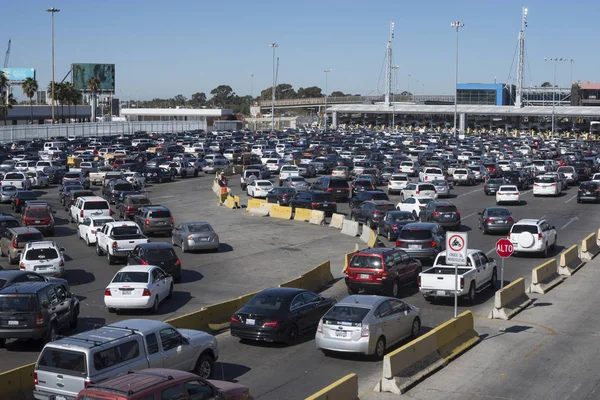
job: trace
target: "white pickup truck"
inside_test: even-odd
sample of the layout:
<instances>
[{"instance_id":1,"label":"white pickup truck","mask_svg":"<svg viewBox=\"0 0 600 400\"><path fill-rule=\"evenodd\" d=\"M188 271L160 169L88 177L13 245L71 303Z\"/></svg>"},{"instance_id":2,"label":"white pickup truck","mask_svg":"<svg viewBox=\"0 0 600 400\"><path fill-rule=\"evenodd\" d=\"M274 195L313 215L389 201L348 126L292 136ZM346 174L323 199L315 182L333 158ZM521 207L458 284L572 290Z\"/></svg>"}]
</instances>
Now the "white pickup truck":
<instances>
[{"instance_id":1,"label":"white pickup truck","mask_svg":"<svg viewBox=\"0 0 600 400\"><path fill-rule=\"evenodd\" d=\"M494 259L486 256L481 250L472 249L468 249L468 265L464 266L458 266L458 279L455 286L455 266L446 264L446 251L443 251L438 254L432 267L423 271L419 275L419 290L423 294L426 301L430 302L437 297L454 297L456 286L459 297L466 297L472 302L475 300L476 294L488 288L495 290L497 278L497 267Z\"/></svg>"},{"instance_id":2,"label":"white pickup truck","mask_svg":"<svg viewBox=\"0 0 600 400\"><path fill-rule=\"evenodd\" d=\"M98 256L106 255L109 265L113 264L120 259L126 259L131 251L139 244L148 243L149 239L141 233L138 225L132 221L117 221L107 223L99 230L96 233L97 240L96 243L96 252Z\"/></svg>"},{"instance_id":3,"label":"white pickup truck","mask_svg":"<svg viewBox=\"0 0 600 400\"><path fill-rule=\"evenodd\" d=\"M280 170L279 173L279 180L280 184L281 182L289 177L295 177L300 176L299 168L297 166L293 165L283 165Z\"/></svg>"},{"instance_id":4,"label":"white pickup truck","mask_svg":"<svg viewBox=\"0 0 600 400\"><path fill-rule=\"evenodd\" d=\"M419 174L419 181L422 182L430 182L434 180L445 180L446 178L442 170L439 168L426 167L424 170L420 171Z\"/></svg>"},{"instance_id":5,"label":"white pickup truck","mask_svg":"<svg viewBox=\"0 0 600 400\"><path fill-rule=\"evenodd\" d=\"M29 178L27 178L26 174L23 170L22 172L9 172L5 174L3 179L1 183L2 186L14 186L18 189L29 190L32 186L31 182Z\"/></svg>"}]
</instances>

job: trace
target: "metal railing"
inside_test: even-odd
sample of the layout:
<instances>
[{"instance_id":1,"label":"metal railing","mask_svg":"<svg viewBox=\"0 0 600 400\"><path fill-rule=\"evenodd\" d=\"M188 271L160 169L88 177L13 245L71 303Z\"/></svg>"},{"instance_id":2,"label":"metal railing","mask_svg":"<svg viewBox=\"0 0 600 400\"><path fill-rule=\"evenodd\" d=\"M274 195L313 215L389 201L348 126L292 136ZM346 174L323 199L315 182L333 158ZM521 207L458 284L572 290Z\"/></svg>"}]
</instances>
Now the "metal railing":
<instances>
[{"instance_id":1,"label":"metal railing","mask_svg":"<svg viewBox=\"0 0 600 400\"><path fill-rule=\"evenodd\" d=\"M445 102L449 103L454 102L454 96L448 95L394 95L394 102L412 102L422 104L428 102ZM329 104L358 104L384 101L384 96L345 96L343 97L328 97L327 102ZM325 100L324 96L319 98L284 99L279 100L275 100L275 107L313 105L325 105ZM262 107L270 107L272 102L271 100L260 100L259 105Z\"/></svg>"},{"instance_id":2,"label":"metal railing","mask_svg":"<svg viewBox=\"0 0 600 400\"><path fill-rule=\"evenodd\" d=\"M120 122L76 123L62 124L20 125L0 126L0 141L28 140L37 138L46 139L53 137L67 137L71 136L86 137L94 137L108 135L131 135L136 132L143 131L162 134L167 133L174 133L199 129L207 130L207 121L159 121L137 122Z\"/></svg>"}]
</instances>

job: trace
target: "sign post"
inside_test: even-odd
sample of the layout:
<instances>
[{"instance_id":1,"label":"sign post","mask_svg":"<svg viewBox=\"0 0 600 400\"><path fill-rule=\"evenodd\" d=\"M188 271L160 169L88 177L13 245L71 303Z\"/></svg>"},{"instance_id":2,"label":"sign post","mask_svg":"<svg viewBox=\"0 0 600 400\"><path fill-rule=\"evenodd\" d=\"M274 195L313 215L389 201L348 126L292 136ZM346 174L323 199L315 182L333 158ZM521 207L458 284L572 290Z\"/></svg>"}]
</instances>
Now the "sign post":
<instances>
[{"instance_id":1,"label":"sign post","mask_svg":"<svg viewBox=\"0 0 600 400\"><path fill-rule=\"evenodd\" d=\"M501 271L501 285L500 289L503 289L504 277L504 273L505 259L510 257L514 252L514 247L511 241L506 238L502 238L497 241L496 246L496 251L498 256L502 258Z\"/></svg>"},{"instance_id":2,"label":"sign post","mask_svg":"<svg viewBox=\"0 0 600 400\"><path fill-rule=\"evenodd\" d=\"M454 265L455 269L454 290L454 318L457 318L458 304L458 266L466 266L467 264L468 234L461 232L446 232L446 262L451 265Z\"/></svg>"}]
</instances>

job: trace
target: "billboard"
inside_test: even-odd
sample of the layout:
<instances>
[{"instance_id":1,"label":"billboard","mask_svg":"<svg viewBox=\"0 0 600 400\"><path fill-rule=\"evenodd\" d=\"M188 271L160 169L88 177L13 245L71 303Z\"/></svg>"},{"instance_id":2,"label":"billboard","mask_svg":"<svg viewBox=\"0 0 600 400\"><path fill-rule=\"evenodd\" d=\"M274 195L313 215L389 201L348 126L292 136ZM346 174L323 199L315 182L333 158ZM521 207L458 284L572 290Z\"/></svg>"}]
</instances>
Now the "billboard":
<instances>
[{"instance_id":1,"label":"billboard","mask_svg":"<svg viewBox=\"0 0 600 400\"><path fill-rule=\"evenodd\" d=\"M91 77L95 77L100 81L99 90L102 91L115 91L115 64L101 64L79 63L75 63L71 65L73 86L78 90L88 90L88 82Z\"/></svg>"},{"instance_id":2,"label":"billboard","mask_svg":"<svg viewBox=\"0 0 600 400\"><path fill-rule=\"evenodd\" d=\"M31 68L0 68L0 71L4 72L4 74L8 79L9 82L18 82L23 81L27 78L35 79L35 69Z\"/></svg>"}]
</instances>

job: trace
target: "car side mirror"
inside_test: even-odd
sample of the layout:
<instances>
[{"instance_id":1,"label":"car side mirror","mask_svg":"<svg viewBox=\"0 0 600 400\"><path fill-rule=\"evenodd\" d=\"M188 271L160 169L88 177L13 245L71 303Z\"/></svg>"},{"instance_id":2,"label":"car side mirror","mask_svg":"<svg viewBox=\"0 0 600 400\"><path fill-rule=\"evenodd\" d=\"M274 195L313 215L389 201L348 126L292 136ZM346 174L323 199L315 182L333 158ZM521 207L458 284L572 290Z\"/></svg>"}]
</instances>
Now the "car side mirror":
<instances>
[{"instance_id":1,"label":"car side mirror","mask_svg":"<svg viewBox=\"0 0 600 400\"><path fill-rule=\"evenodd\" d=\"M488 257L489 260L493 262L494 260L495 262L495 258L491 257Z\"/></svg>"},{"instance_id":2,"label":"car side mirror","mask_svg":"<svg viewBox=\"0 0 600 400\"><path fill-rule=\"evenodd\" d=\"M480 212L476 213L479 215L482 215L482 213Z\"/></svg>"},{"instance_id":3,"label":"car side mirror","mask_svg":"<svg viewBox=\"0 0 600 400\"><path fill-rule=\"evenodd\" d=\"M58 250L60 250L60 252L66 252L66 249L62 247Z\"/></svg>"},{"instance_id":4,"label":"car side mirror","mask_svg":"<svg viewBox=\"0 0 600 400\"><path fill-rule=\"evenodd\" d=\"M555 227L556 226L551 226L551 230L552 228L554 231Z\"/></svg>"}]
</instances>

